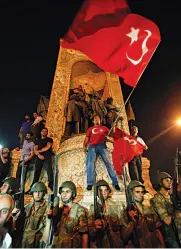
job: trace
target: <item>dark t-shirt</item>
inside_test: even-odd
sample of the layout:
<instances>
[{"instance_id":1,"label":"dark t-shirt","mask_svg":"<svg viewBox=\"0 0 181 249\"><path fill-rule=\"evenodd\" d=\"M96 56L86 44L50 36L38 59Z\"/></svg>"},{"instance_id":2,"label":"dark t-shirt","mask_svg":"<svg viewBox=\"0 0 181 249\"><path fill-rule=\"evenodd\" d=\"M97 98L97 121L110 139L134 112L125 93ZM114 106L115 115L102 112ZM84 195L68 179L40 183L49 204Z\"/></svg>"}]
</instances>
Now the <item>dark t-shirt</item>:
<instances>
[{"instance_id":1,"label":"dark t-shirt","mask_svg":"<svg viewBox=\"0 0 181 249\"><path fill-rule=\"evenodd\" d=\"M38 150L39 150L45 147L47 144L49 142L53 144L53 139L49 137L44 138L46 139L40 139L35 142L35 145L38 145ZM52 147L51 145L50 149L44 152L39 153L44 156L46 158L48 158L52 156Z\"/></svg>"},{"instance_id":2,"label":"dark t-shirt","mask_svg":"<svg viewBox=\"0 0 181 249\"><path fill-rule=\"evenodd\" d=\"M1 181L7 177L10 171L10 159L8 159L8 162L4 163L2 161L0 156L0 179Z\"/></svg>"}]
</instances>

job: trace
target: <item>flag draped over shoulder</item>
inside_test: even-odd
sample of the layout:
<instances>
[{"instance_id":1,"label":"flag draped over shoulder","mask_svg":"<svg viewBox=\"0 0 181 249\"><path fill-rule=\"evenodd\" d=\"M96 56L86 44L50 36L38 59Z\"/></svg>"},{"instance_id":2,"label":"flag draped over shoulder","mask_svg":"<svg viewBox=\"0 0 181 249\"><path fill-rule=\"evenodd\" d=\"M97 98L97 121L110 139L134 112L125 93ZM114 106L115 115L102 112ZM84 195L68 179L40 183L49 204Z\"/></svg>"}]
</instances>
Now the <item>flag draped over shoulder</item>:
<instances>
[{"instance_id":1,"label":"flag draped over shoulder","mask_svg":"<svg viewBox=\"0 0 181 249\"><path fill-rule=\"evenodd\" d=\"M72 25L69 29L62 44L63 48L74 49L80 51L87 55L95 64L105 71L118 75L123 78L125 83L131 86L135 87L137 83L158 45L160 41L160 33L156 24L140 15L130 13L126 0L85 0Z\"/></svg>"},{"instance_id":2,"label":"flag draped over shoulder","mask_svg":"<svg viewBox=\"0 0 181 249\"><path fill-rule=\"evenodd\" d=\"M117 127L113 135L114 141L114 149L112 155L112 157L114 168L118 175L121 175L122 173L122 168L123 162L126 163L131 161L136 155L140 155L143 153L144 147L141 143L140 143L133 137L127 134L118 128Z\"/></svg>"}]
</instances>

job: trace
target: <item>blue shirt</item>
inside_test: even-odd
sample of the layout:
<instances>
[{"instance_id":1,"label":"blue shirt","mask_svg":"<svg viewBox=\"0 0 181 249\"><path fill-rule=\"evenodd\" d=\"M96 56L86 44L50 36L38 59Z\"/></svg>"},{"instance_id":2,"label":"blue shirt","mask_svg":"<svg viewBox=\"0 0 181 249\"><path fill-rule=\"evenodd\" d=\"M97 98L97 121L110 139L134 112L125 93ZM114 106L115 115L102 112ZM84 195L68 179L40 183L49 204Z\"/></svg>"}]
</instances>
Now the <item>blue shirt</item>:
<instances>
[{"instance_id":1,"label":"blue shirt","mask_svg":"<svg viewBox=\"0 0 181 249\"><path fill-rule=\"evenodd\" d=\"M21 124L22 130L22 134L27 134L25 133L30 132L32 123L34 122L30 121L28 122L24 122Z\"/></svg>"}]
</instances>

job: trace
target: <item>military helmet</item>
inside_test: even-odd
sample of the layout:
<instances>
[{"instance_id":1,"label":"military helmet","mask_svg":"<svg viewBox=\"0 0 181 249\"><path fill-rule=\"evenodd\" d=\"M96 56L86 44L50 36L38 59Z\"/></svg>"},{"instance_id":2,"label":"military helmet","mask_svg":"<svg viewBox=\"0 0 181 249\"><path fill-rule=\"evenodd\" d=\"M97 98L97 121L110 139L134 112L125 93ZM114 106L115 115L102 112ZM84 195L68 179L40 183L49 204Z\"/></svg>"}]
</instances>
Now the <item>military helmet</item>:
<instances>
[{"instance_id":1,"label":"military helmet","mask_svg":"<svg viewBox=\"0 0 181 249\"><path fill-rule=\"evenodd\" d=\"M162 180L168 178L172 179L172 177L166 172L159 172L157 175L157 184L160 184Z\"/></svg>"},{"instance_id":2,"label":"military helmet","mask_svg":"<svg viewBox=\"0 0 181 249\"><path fill-rule=\"evenodd\" d=\"M62 189L63 188L68 188L72 190L72 194L73 198L75 198L77 194L76 188L75 184L71 181L66 181L62 183L59 188L59 192L61 195Z\"/></svg>"},{"instance_id":3,"label":"military helmet","mask_svg":"<svg viewBox=\"0 0 181 249\"><path fill-rule=\"evenodd\" d=\"M46 194L47 193L47 189L44 183L42 182L37 182L35 183L34 183L30 190L30 193L37 192L44 192Z\"/></svg>"},{"instance_id":4,"label":"military helmet","mask_svg":"<svg viewBox=\"0 0 181 249\"><path fill-rule=\"evenodd\" d=\"M135 187L143 187L145 190L145 187L140 181L134 180L130 182L128 186L128 188L131 192Z\"/></svg>"},{"instance_id":5,"label":"military helmet","mask_svg":"<svg viewBox=\"0 0 181 249\"><path fill-rule=\"evenodd\" d=\"M8 177L4 179L3 182L3 183L7 183L8 184L10 189L11 189L13 193L16 193L19 189L19 185L16 178L12 177Z\"/></svg>"},{"instance_id":6,"label":"military helmet","mask_svg":"<svg viewBox=\"0 0 181 249\"><path fill-rule=\"evenodd\" d=\"M106 186L110 194L111 192L111 190L109 184L104 180L99 180L96 184L97 188L102 186Z\"/></svg>"}]
</instances>

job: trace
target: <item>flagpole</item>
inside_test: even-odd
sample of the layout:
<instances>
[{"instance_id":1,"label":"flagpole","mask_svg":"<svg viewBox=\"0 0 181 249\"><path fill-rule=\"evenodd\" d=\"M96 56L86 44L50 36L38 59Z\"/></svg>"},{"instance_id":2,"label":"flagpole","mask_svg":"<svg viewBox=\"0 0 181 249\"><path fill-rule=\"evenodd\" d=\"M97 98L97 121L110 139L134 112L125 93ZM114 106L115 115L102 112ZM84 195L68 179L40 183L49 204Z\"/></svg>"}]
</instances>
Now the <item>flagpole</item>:
<instances>
[{"instance_id":1,"label":"flagpole","mask_svg":"<svg viewBox=\"0 0 181 249\"><path fill-rule=\"evenodd\" d=\"M133 88L127 98L123 105L121 107L115 120L112 127L111 128L108 133L107 136L109 136L113 129L114 124L116 124L117 120L118 122L119 116L125 106L129 100L134 91L135 88Z\"/></svg>"}]
</instances>

